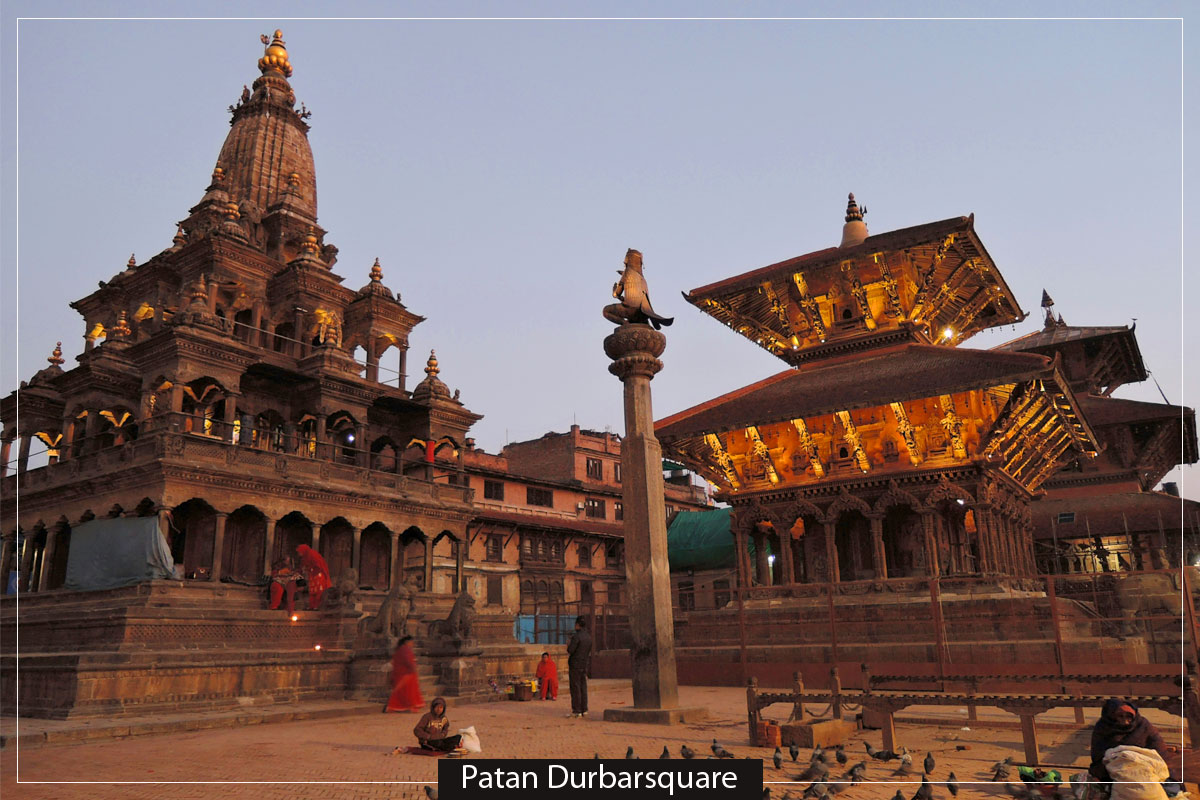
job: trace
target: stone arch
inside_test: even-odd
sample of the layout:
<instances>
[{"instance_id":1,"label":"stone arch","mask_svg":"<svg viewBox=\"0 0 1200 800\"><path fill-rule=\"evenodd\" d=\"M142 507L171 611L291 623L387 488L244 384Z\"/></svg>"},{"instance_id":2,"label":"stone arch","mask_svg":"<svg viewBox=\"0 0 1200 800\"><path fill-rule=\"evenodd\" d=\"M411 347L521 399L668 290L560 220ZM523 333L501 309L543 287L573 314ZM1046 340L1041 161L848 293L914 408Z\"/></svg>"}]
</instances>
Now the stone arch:
<instances>
[{"instance_id":1,"label":"stone arch","mask_svg":"<svg viewBox=\"0 0 1200 800\"><path fill-rule=\"evenodd\" d=\"M263 574L263 558L268 522L266 515L254 505L243 505L227 517L223 548L222 567L222 574L232 579L242 581L253 581Z\"/></svg>"},{"instance_id":2,"label":"stone arch","mask_svg":"<svg viewBox=\"0 0 1200 800\"><path fill-rule=\"evenodd\" d=\"M302 513L298 511L292 511L276 522L273 550L271 559L272 563L282 559L296 559L296 548L300 545L312 545L313 537L313 523Z\"/></svg>"},{"instance_id":3,"label":"stone arch","mask_svg":"<svg viewBox=\"0 0 1200 800\"><path fill-rule=\"evenodd\" d=\"M217 435L221 433L220 426L223 421L227 402L233 402L226 387L218 380L210 376L201 376L188 381L183 387L182 413L184 414L183 431L208 435Z\"/></svg>"},{"instance_id":4,"label":"stone arch","mask_svg":"<svg viewBox=\"0 0 1200 800\"><path fill-rule=\"evenodd\" d=\"M385 435L377 438L370 444L371 459L370 463L372 469L395 473L398 468L400 449L390 436Z\"/></svg>"},{"instance_id":5,"label":"stone arch","mask_svg":"<svg viewBox=\"0 0 1200 800\"><path fill-rule=\"evenodd\" d=\"M877 577L873 568L870 523L867 516L870 507L860 501L861 505L845 503L834 519L834 541L838 559L839 581L853 581L873 579ZM831 509L831 516L838 504L836 502ZM861 509L865 506L867 511Z\"/></svg>"},{"instance_id":6,"label":"stone arch","mask_svg":"<svg viewBox=\"0 0 1200 800\"><path fill-rule=\"evenodd\" d=\"M320 531L320 552L328 565L331 578L335 581L348 569L352 567L353 539L353 527L343 516L338 516L322 525Z\"/></svg>"},{"instance_id":7,"label":"stone arch","mask_svg":"<svg viewBox=\"0 0 1200 800\"><path fill-rule=\"evenodd\" d=\"M357 421L351 413L345 410L340 410L328 415L326 422L326 435L332 445L335 458L346 463L354 463L361 445L357 440Z\"/></svg>"},{"instance_id":8,"label":"stone arch","mask_svg":"<svg viewBox=\"0 0 1200 800\"><path fill-rule=\"evenodd\" d=\"M937 503L948 500L963 500L964 504L976 504L976 498L965 489L946 480L942 480L937 487L925 495L925 505L931 508Z\"/></svg>"},{"instance_id":9,"label":"stone arch","mask_svg":"<svg viewBox=\"0 0 1200 800\"><path fill-rule=\"evenodd\" d=\"M216 525L216 511L205 499L192 498L173 508L169 521L168 545L176 565L181 565L184 577L205 579L212 574L212 559Z\"/></svg>"},{"instance_id":10,"label":"stone arch","mask_svg":"<svg viewBox=\"0 0 1200 800\"><path fill-rule=\"evenodd\" d=\"M359 581L361 587L374 589L385 589L390 586L391 574L391 542L392 532L384 523L376 521L370 524L363 531L360 543L360 558Z\"/></svg>"},{"instance_id":11,"label":"stone arch","mask_svg":"<svg viewBox=\"0 0 1200 800\"><path fill-rule=\"evenodd\" d=\"M873 513L872 507L862 499L849 493L844 487L840 494L826 510L823 521L836 523L840 515L848 511L856 511L867 517Z\"/></svg>"},{"instance_id":12,"label":"stone arch","mask_svg":"<svg viewBox=\"0 0 1200 800\"><path fill-rule=\"evenodd\" d=\"M922 504L916 496L900 488L895 480L889 480L887 491L877 499L873 507L874 512L878 514L884 514L892 508L898 506L906 506L915 511L922 509Z\"/></svg>"},{"instance_id":13,"label":"stone arch","mask_svg":"<svg viewBox=\"0 0 1200 800\"><path fill-rule=\"evenodd\" d=\"M291 322L285 322L274 327L272 341L272 348L274 352L287 353L295 352L296 338L295 325Z\"/></svg>"}]
</instances>

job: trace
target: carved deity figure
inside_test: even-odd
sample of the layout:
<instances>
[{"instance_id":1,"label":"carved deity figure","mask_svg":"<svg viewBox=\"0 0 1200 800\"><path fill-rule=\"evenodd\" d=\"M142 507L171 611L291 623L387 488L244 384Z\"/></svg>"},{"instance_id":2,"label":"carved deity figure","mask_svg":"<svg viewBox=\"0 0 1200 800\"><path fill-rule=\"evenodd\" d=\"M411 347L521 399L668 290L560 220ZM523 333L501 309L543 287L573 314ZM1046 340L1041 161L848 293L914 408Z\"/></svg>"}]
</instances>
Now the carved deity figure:
<instances>
[{"instance_id":1,"label":"carved deity figure","mask_svg":"<svg viewBox=\"0 0 1200 800\"><path fill-rule=\"evenodd\" d=\"M648 322L656 329L673 324L673 318L666 318L656 313L652 307L642 269L642 254L634 249L629 249L626 254L624 271L618 271L621 277L614 285L612 295L621 302L606 306L602 311L605 318L619 325L634 323L644 324Z\"/></svg>"}]
</instances>

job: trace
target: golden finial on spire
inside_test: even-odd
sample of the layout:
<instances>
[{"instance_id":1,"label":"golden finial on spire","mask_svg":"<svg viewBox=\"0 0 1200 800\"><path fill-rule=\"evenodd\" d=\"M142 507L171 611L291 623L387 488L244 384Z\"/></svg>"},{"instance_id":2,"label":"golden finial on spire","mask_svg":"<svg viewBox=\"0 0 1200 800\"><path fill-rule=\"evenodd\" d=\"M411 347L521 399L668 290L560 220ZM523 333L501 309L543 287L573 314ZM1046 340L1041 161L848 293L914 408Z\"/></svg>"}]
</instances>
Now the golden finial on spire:
<instances>
[{"instance_id":1,"label":"golden finial on spire","mask_svg":"<svg viewBox=\"0 0 1200 800\"><path fill-rule=\"evenodd\" d=\"M224 183L225 177L224 169L220 165L216 165L212 173L210 188L215 188L220 186Z\"/></svg>"},{"instance_id":2,"label":"golden finial on spire","mask_svg":"<svg viewBox=\"0 0 1200 800\"><path fill-rule=\"evenodd\" d=\"M136 268L137 264L135 254L131 253L131 255L126 265L130 268Z\"/></svg>"},{"instance_id":3,"label":"golden finial on spire","mask_svg":"<svg viewBox=\"0 0 1200 800\"><path fill-rule=\"evenodd\" d=\"M849 193L845 222L861 221L866 211L865 206L860 209L857 204L853 193Z\"/></svg>"},{"instance_id":4,"label":"golden finial on spire","mask_svg":"<svg viewBox=\"0 0 1200 800\"><path fill-rule=\"evenodd\" d=\"M187 237L182 224L177 226L177 231L173 239L173 245L177 248L183 247L187 240Z\"/></svg>"},{"instance_id":5,"label":"golden finial on spire","mask_svg":"<svg viewBox=\"0 0 1200 800\"><path fill-rule=\"evenodd\" d=\"M436 378L440 370L438 366L438 362L434 350L431 350L431 353L424 371L426 374L432 378Z\"/></svg>"},{"instance_id":6,"label":"golden finial on spire","mask_svg":"<svg viewBox=\"0 0 1200 800\"><path fill-rule=\"evenodd\" d=\"M265 35L260 35L260 39L266 47L264 55L258 60L258 67L263 74L273 71L279 72L285 77L292 77L292 71L281 30L275 30L273 38L269 38Z\"/></svg>"},{"instance_id":7,"label":"golden finial on spire","mask_svg":"<svg viewBox=\"0 0 1200 800\"><path fill-rule=\"evenodd\" d=\"M240 213L238 204L231 202L225 205L225 217L227 220L236 222L240 217Z\"/></svg>"},{"instance_id":8,"label":"golden finial on spire","mask_svg":"<svg viewBox=\"0 0 1200 800\"><path fill-rule=\"evenodd\" d=\"M109 331L108 335L120 338L124 338L132 334L132 330L129 327L127 321L127 314L125 310L119 311L117 321L114 327Z\"/></svg>"},{"instance_id":9,"label":"golden finial on spire","mask_svg":"<svg viewBox=\"0 0 1200 800\"><path fill-rule=\"evenodd\" d=\"M313 227L309 226L307 233L303 238L299 248L302 256L317 258L320 251L320 247L318 238Z\"/></svg>"},{"instance_id":10,"label":"golden finial on spire","mask_svg":"<svg viewBox=\"0 0 1200 800\"><path fill-rule=\"evenodd\" d=\"M59 366L64 363L64 359L62 357L61 341L58 341L51 355L47 360L52 366Z\"/></svg>"},{"instance_id":11,"label":"golden finial on spire","mask_svg":"<svg viewBox=\"0 0 1200 800\"><path fill-rule=\"evenodd\" d=\"M381 282L383 275L380 263L379 258L376 258L370 272L370 278L372 282Z\"/></svg>"}]
</instances>

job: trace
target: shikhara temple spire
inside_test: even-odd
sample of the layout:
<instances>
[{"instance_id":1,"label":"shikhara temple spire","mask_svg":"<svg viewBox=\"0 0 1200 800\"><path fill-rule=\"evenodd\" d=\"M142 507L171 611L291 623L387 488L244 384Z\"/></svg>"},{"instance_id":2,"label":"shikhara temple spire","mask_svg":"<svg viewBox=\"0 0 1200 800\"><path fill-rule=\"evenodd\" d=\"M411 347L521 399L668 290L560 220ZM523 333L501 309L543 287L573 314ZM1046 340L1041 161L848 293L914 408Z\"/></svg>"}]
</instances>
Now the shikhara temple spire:
<instances>
[{"instance_id":1,"label":"shikhara temple spire","mask_svg":"<svg viewBox=\"0 0 1200 800\"><path fill-rule=\"evenodd\" d=\"M854 194L850 193L848 197L848 201L843 230L842 240L839 247L844 248L861 244L868 237L868 229L862 217L868 212L865 206L860 209L856 202Z\"/></svg>"}]
</instances>

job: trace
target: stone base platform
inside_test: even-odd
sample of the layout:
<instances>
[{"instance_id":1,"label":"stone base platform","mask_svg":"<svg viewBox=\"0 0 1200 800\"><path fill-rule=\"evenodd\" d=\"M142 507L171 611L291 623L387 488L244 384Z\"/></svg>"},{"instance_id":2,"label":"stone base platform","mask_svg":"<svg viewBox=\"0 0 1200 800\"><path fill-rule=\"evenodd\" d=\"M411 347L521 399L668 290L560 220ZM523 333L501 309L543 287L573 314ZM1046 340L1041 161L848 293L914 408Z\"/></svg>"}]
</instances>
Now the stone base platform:
<instances>
[{"instance_id":1,"label":"stone base platform","mask_svg":"<svg viewBox=\"0 0 1200 800\"><path fill-rule=\"evenodd\" d=\"M703 721L709 717L709 711L702 707L689 707L666 709L621 707L606 708L603 713L603 719L608 722L622 722L663 725L686 724Z\"/></svg>"}]
</instances>

